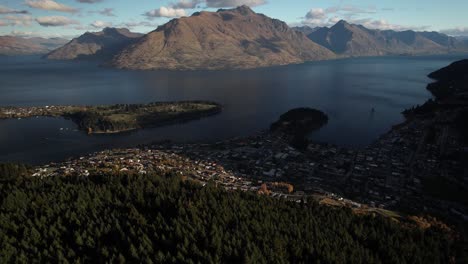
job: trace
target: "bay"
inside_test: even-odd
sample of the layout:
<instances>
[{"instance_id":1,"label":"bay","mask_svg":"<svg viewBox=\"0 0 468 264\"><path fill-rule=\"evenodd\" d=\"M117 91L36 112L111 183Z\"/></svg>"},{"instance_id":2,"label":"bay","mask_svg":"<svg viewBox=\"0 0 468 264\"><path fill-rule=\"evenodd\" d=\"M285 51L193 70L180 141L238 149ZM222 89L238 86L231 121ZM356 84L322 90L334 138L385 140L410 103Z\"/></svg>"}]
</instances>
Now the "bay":
<instances>
[{"instance_id":1,"label":"bay","mask_svg":"<svg viewBox=\"0 0 468 264\"><path fill-rule=\"evenodd\" d=\"M312 107L326 112L330 119L326 126L310 135L313 140L355 148L363 148L404 119L400 112L411 106L424 103L431 96L425 88L430 81L426 74L467 56L460 55L441 55L439 56L354 58L242 71L204 71L182 72L158 71L125 71L100 67L92 62L74 62L48 61L36 56L12 57L0 57L0 106L89 105L128 103L145 103L157 101L194 100L212 100L222 104L225 110L219 115L188 123L116 135L88 135L77 130L73 122L60 118L37 118L17 120L0 120L0 161L15 161L36 164L60 160L104 149L134 146L167 139L179 142L212 142L234 137L247 136L265 129L283 113L294 107Z\"/></svg>"}]
</instances>

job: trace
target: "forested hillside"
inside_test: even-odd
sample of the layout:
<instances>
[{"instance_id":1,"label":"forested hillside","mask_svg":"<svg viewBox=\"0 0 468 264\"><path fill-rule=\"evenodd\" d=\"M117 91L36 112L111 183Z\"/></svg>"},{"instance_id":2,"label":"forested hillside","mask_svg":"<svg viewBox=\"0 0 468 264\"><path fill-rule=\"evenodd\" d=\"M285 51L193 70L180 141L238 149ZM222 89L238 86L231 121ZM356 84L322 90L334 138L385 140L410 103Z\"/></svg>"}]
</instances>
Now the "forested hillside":
<instances>
[{"instance_id":1,"label":"forested hillside","mask_svg":"<svg viewBox=\"0 0 468 264\"><path fill-rule=\"evenodd\" d=\"M453 243L441 230L409 228L388 219L376 216L354 214L348 209L339 209L323 206L311 201L299 204L243 192L228 192L210 185L203 187L191 181L184 181L179 177L172 175L159 176L151 175L141 176L116 175L110 176L79 177L23 178L0 181L0 263L18 262L23 263L41 262L78 263L88 262L133 263L290 263L448 263L454 254Z\"/></svg>"}]
</instances>

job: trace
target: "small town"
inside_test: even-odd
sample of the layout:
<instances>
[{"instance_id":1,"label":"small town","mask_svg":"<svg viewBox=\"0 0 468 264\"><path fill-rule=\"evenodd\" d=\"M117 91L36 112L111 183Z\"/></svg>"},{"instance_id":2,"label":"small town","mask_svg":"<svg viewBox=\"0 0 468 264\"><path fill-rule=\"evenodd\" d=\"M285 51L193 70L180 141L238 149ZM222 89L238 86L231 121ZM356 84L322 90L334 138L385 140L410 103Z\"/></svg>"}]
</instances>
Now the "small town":
<instances>
[{"instance_id":1,"label":"small town","mask_svg":"<svg viewBox=\"0 0 468 264\"><path fill-rule=\"evenodd\" d=\"M447 153L467 150L460 149L447 124L447 116L437 120L417 118L394 128L368 147L359 150L340 147L328 144L310 143L305 151L299 151L288 145L285 134L262 132L248 138L238 138L210 144L180 144L167 142L136 148L108 150L60 163L52 163L38 168L33 176L43 177L68 175L87 176L97 172L130 172L144 174L153 172L166 173L174 173L194 180L205 186L211 180L224 189L260 192L267 188L272 197L284 198L298 202L307 197L327 197L350 207L358 208L362 206L392 210L402 208L412 211L448 215L464 220L468 219L468 208L461 203L440 200L425 194L423 183L426 178L438 174L465 186L468 183L457 180L464 168L455 160L441 160L440 156ZM428 127L436 127L435 138L430 140Z\"/></svg>"},{"instance_id":2,"label":"small town","mask_svg":"<svg viewBox=\"0 0 468 264\"><path fill-rule=\"evenodd\" d=\"M29 107L0 107L0 119L18 118L16 119L44 116L56 117L61 116L68 112L75 111L80 107L70 106L46 106L40 107L33 106Z\"/></svg>"}]
</instances>

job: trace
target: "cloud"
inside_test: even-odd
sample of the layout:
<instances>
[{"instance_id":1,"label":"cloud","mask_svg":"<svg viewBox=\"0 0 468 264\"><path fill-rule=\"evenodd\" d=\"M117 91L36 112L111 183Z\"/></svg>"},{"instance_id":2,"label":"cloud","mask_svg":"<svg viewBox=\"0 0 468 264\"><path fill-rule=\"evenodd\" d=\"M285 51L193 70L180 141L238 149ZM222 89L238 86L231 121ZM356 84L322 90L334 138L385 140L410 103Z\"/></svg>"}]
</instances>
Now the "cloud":
<instances>
[{"instance_id":1,"label":"cloud","mask_svg":"<svg viewBox=\"0 0 468 264\"><path fill-rule=\"evenodd\" d=\"M114 10L113 8L105 8L102 10L97 12L100 14L106 16L115 16L114 12L113 14Z\"/></svg>"},{"instance_id":2,"label":"cloud","mask_svg":"<svg viewBox=\"0 0 468 264\"><path fill-rule=\"evenodd\" d=\"M333 25L337 23L341 20L342 20L342 19L336 16L334 17L332 17L328 19L328 23Z\"/></svg>"},{"instance_id":3,"label":"cloud","mask_svg":"<svg viewBox=\"0 0 468 264\"><path fill-rule=\"evenodd\" d=\"M364 19L346 19L347 23L361 25L369 29L388 30L402 31L407 30L419 30L417 31L426 30L429 26L418 26L420 27L413 26L409 26L394 24L382 19L362 18ZM343 19L337 16L328 18L324 19L310 19L302 22L302 25L307 25L313 27L329 27L334 25Z\"/></svg>"},{"instance_id":4,"label":"cloud","mask_svg":"<svg viewBox=\"0 0 468 264\"><path fill-rule=\"evenodd\" d=\"M352 24L359 24L371 29L390 30L397 30L397 31L413 29L414 30L420 30L428 27L412 27L394 24L382 19L366 18L365 15L375 14L379 11L375 6L361 7L349 5L344 6L333 6L325 9L319 8L315 8L306 13L301 23L303 25L307 25L313 27L327 27L332 26L342 19Z\"/></svg>"},{"instance_id":5,"label":"cloud","mask_svg":"<svg viewBox=\"0 0 468 264\"><path fill-rule=\"evenodd\" d=\"M180 0L177 2L172 4L171 7L175 9L193 9L197 7L200 3L205 2L201 0Z\"/></svg>"},{"instance_id":6,"label":"cloud","mask_svg":"<svg viewBox=\"0 0 468 264\"><path fill-rule=\"evenodd\" d=\"M38 9L54 11L66 12L73 13L78 11L78 9L69 6L56 2L53 0L26 0L26 5L30 6L29 7Z\"/></svg>"},{"instance_id":7,"label":"cloud","mask_svg":"<svg viewBox=\"0 0 468 264\"><path fill-rule=\"evenodd\" d=\"M184 9L177 9L170 7L164 7L164 6L157 9L147 12L143 15L145 16L151 19L151 18L162 17L169 17L167 18L175 17L179 17L186 16L186 13Z\"/></svg>"},{"instance_id":8,"label":"cloud","mask_svg":"<svg viewBox=\"0 0 468 264\"><path fill-rule=\"evenodd\" d=\"M367 28L371 29L388 30L402 31L407 30L424 30L428 28L427 26L423 26L415 27L401 25L389 23L388 21L381 19L374 19L364 18L366 19L361 19L351 20L350 23L362 25Z\"/></svg>"},{"instance_id":9,"label":"cloud","mask_svg":"<svg viewBox=\"0 0 468 264\"><path fill-rule=\"evenodd\" d=\"M350 5L346 5L342 6L333 6L326 9L325 11L327 14L338 13L348 17L356 16L364 14L373 14L377 13L377 8L372 6L366 7L361 7Z\"/></svg>"},{"instance_id":10,"label":"cloud","mask_svg":"<svg viewBox=\"0 0 468 264\"><path fill-rule=\"evenodd\" d=\"M324 9L320 8L314 8L307 12L304 18L303 24L319 26L324 26L328 24L326 21L327 21L327 15Z\"/></svg>"},{"instance_id":11,"label":"cloud","mask_svg":"<svg viewBox=\"0 0 468 264\"><path fill-rule=\"evenodd\" d=\"M94 11L90 11L87 13L91 14L95 13L105 16L113 17L117 15L114 14L114 9L112 8L103 8L105 9Z\"/></svg>"},{"instance_id":12,"label":"cloud","mask_svg":"<svg viewBox=\"0 0 468 264\"><path fill-rule=\"evenodd\" d=\"M144 25L142 26L146 25L144 24L146 21L143 22L129 22L123 23L124 26L128 28L132 28L136 27Z\"/></svg>"},{"instance_id":13,"label":"cloud","mask_svg":"<svg viewBox=\"0 0 468 264\"><path fill-rule=\"evenodd\" d=\"M106 27L110 27L125 28L132 29L136 27L147 27L152 29L157 28L158 24L152 23L148 21L143 21L137 22L133 21L116 24L115 25L110 22L106 22L97 20L99 21L95 21L92 23L87 25L79 26L74 27L74 29L82 31L93 31L97 29L101 29Z\"/></svg>"},{"instance_id":14,"label":"cloud","mask_svg":"<svg viewBox=\"0 0 468 264\"><path fill-rule=\"evenodd\" d=\"M75 24L79 24L79 22L75 20L73 20L63 16L46 16L44 17L40 17L36 18L36 22L45 27L50 27L63 26Z\"/></svg>"},{"instance_id":15,"label":"cloud","mask_svg":"<svg viewBox=\"0 0 468 264\"><path fill-rule=\"evenodd\" d=\"M235 7L243 5L251 6L251 7L265 4L268 2L265 0L179 0L176 2L174 2L167 7L164 6L154 10L146 12L144 15L149 18L164 17L177 17L186 16L186 9L192 9L199 8L202 3L204 8L216 8L231 7Z\"/></svg>"},{"instance_id":16,"label":"cloud","mask_svg":"<svg viewBox=\"0 0 468 264\"><path fill-rule=\"evenodd\" d=\"M455 27L457 28L446 29L439 31L442 33L452 36L467 36L468 38L468 27Z\"/></svg>"},{"instance_id":17,"label":"cloud","mask_svg":"<svg viewBox=\"0 0 468 264\"><path fill-rule=\"evenodd\" d=\"M207 0L205 1L208 8L209 7L235 7L243 5L246 5L252 7L261 5L266 4L267 0Z\"/></svg>"},{"instance_id":18,"label":"cloud","mask_svg":"<svg viewBox=\"0 0 468 264\"><path fill-rule=\"evenodd\" d=\"M313 9L312 9L306 14L305 18L308 19L324 19L326 17L326 13L325 13L324 9L320 8L315 8Z\"/></svg>"},{"instance_id":19,"label":"cloud","mask_svg":"<svg viewBox=\"0 0 468 264\"><path fill-rule=\"evenodd\" d=\"M112 23L110 22L106 22L98 20L90 24L92 27L96 28L100 28L111 27L112 25Z\"/></svg>"},{"instance_id":20,"label":"cloud","mask_svg":"<svg viewBox=\"0 0 468 264\"><path fill-rule=\"evenodd\" d=\"M77 2L84 3L91 3L89 4L94 3L101 2L104 0L76 0Z\"/></svg>"},{"instance_id":21,"label":"cloud","mask_svg":"<svg viewBox=\"0 0 468 264\"><path fill-rule=\"evenodd\" d=\"M137 22L131 21L129 22L122 23L118 26L131 29L137 27L144 27L153 28L157 28L158 24L153 23L146 21Z\"/></svg>"},{"instance_id":22,"label":"cloud","mask_svg":"<svg viewBox=\"0 0 468 264\"><path fill-rule=\"evenodd\" d=\"M13 30L7 35L12 36L26 38L40 37L45 38L56 38L71 39L75 36L66 35L64 35L57 33L41 33L30 31L19 31Z\"/></svg>"},{"instance_id":23,"label":"cloud","mask_svg":"<svg viewBox=\"0 0 468 264\"><path fill-rule=\"evenodd\" d=\"M196 8L201 4L205 4L207 8L208 7L220 8L225 7L235 7L243 5L246 5L252 7L262 5L267 3L267 1L265 0L179 0L179 1L170 5L170 7L174 8L175 9L192 9Z\"/></svg>"},{"instance_id":24,"label":"cloud","mask_svg":"<svg viewBox=\"0 0 468 264\"><path fill-rule=\"evenodd\" d=\"M30 32L18 31L11 31L10 34L7 35L11 36L27 38L33 36L34 32Z\"/></svg>"},{"instance_id":25,"label":"cloud","mask_svg":"<svg viewBox=\"0 0 468 264\"><path fill-rule=\"evenodd\" d=\"M29 14L29 12L25 10L19 10L13 9L0 5L0 14Z\"/></svg>"},{"instance_id":26,"label":"cloud","mask_svg":"<svg viewBox=\"0 0 468 264\"><path fill-rule=\"evenodd\" d=\"M33 21L33 19L31 16L27 15L6 15L5 17L4 15L0 21L0 26L30 26Z\"/></svg>"},{"instance_id":27,"label":"cloud","mask_svg":"<svg viewBox=\"0 0 468 264\"><path fill-rule=\"evenodd\" d=\"M302 24L318 26L328 26L336 20L336 17L340 17L342 18L337 20L343 19L347 20L351 20L358 16L369 14L373 14L377 13L377 8L373 6L365 7L361 7L350 5L340 5L334 6L324 9L320 8L315 8L310 10L305 16Z\"/></svg>"}]
</instances>

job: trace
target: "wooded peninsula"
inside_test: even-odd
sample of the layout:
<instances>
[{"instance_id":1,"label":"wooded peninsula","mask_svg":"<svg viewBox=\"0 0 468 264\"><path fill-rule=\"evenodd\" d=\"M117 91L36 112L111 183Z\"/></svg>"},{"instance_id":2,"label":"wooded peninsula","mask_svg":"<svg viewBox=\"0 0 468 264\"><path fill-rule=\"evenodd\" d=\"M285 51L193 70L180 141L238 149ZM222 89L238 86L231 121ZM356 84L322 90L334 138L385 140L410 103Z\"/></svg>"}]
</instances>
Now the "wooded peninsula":
<instances>
[{"instance_id":1,"label":"wooded peninsula","mask_svg":"<svg viewBox=\"0 0 468 264\"><path fill-rule=\"evenodd\" d=\"M77 124L79 129L85 131L89 134L102 134L119 133L144 128L155 127L198 119L220 113L222 109L221 105L213 102L203 101L183 101L179 102L157 102L145 104L123 104L92 106L54 106L32 107L0 107L0 119L41 117L63 117L71 120Z\"/></svg>"}]
</instances>

